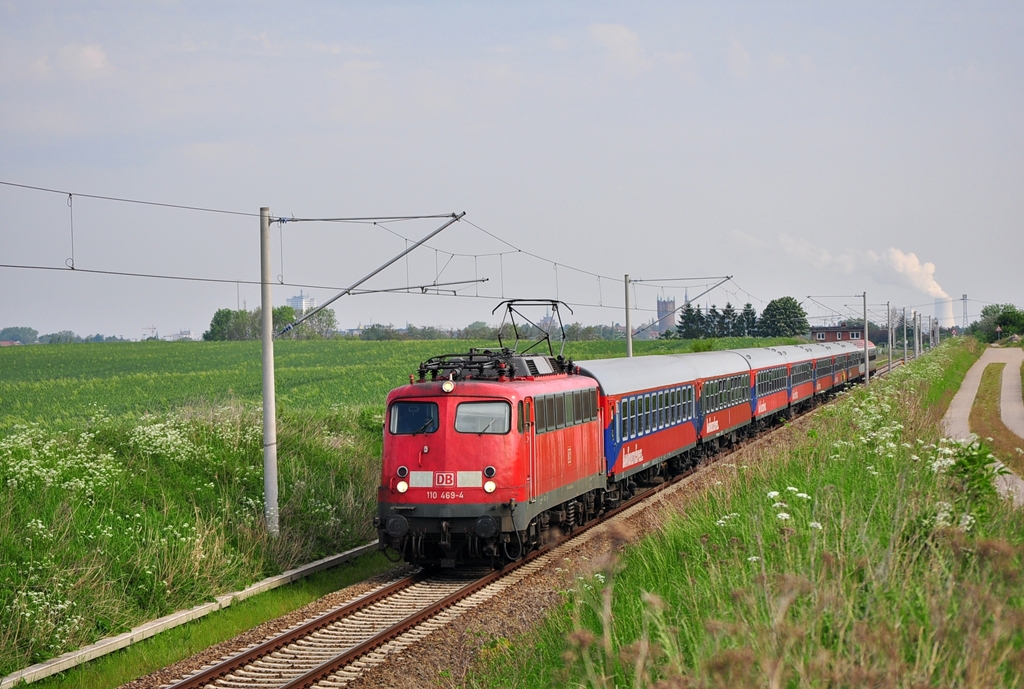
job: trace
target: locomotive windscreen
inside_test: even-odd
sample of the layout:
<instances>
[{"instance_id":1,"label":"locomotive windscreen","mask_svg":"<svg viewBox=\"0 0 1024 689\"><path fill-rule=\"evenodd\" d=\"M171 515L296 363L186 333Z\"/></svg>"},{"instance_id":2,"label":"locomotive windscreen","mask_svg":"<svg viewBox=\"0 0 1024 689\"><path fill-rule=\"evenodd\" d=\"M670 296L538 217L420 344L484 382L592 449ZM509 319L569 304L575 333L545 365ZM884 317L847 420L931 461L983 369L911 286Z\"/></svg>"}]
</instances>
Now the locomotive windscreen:
<instances>
[{"instance_id":1,"label":"locomotive windscreen","mask_svg":"<svg viewBox=\"0 0 1024 689\"><path fill-rule=\"evenodd\" d=\"M510 405L506 402L465 402L458 405L456 413L455 430L462 433L497 434L504 434L510 431Z\"/></svg>"},{"instance_id":2,"label":"locomotive windscreen","mask_svg":"<svg viewBox=\"0 0 1024 689\"><path fill-rule=\"evenodd\" d=\"M424 433L435 433L438 429L438 407L436 403L430 402L409 402L399 401L392 404L390 420L390 432L394 435Z\"/></svg>"}]
</instances>

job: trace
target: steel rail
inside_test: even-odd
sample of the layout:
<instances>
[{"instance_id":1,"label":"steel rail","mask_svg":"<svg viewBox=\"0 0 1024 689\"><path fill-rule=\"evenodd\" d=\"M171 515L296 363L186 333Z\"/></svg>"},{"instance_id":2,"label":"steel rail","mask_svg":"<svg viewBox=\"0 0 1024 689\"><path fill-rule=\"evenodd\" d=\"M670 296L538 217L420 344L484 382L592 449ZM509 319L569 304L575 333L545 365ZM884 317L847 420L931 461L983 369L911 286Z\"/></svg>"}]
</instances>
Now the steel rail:
<instances>
[{"instance_id":1,"label":"steel rail","mask_svg":"<svg viewBox=\"0 0 1024 689\"><path fill-rule=\"evenodd\" d=\"M358 598L351 602L285 632L171 685L166 689L198 689L214 682L218 679L293 642L329 625L342 618L376 603L427 578L422 570Z\"/></svg>"}]
</instances>

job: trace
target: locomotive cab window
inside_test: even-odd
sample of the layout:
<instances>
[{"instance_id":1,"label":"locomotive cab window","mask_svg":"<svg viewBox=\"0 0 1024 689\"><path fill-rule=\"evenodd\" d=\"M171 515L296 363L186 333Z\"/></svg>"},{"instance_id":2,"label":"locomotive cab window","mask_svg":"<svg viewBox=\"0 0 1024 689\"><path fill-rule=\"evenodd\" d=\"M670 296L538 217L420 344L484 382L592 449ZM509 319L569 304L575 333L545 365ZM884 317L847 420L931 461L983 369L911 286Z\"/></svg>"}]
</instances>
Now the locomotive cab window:
<instances>
[{"instance_id":1,"label":"locomotive cab window","mask_svg":"<svg viewBox=\"0 0 1024 689\"><path fill-rule=\"evenodd\" d=\"M399 401L392 404L390 410L390 423L389 430L392 435L410 435L420 433L435 433L438 429L438 407L436 403L430 402L415 402Z\"/></svg>"},{"instance_id":2,"label":"locomotive cab window","mask_svg":"<svg viewBox=\"0 0 1024 689\"><path fill-rule=\"evenodd\" d=\"M455 430L462 433L493 434L505 434L509 432L511 411L508 402L465 402L459 404L456 411Z\"/></svg>"}]
</instances>

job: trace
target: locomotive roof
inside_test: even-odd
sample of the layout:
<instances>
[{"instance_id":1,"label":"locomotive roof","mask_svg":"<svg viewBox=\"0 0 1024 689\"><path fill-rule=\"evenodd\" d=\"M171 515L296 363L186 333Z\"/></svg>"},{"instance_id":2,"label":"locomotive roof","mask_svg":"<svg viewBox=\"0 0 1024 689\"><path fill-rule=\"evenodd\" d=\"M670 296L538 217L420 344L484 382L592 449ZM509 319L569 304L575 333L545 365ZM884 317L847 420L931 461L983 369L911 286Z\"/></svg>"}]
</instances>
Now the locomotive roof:
<instances>
[{"instance_id":1,"label":"locomotive roof","mask_svg":"<svg viewBox=\"0 0 1024 689\"><path fill-rule=\"evenodd\" d=\"M642 356L638 357L594 360L576 362L582 373L596 379L605 395L622 394L666 386L701 379L749 372L749 365L746 359L734 351L717 351L696 353Z\"/></svg>"}]
</instances>

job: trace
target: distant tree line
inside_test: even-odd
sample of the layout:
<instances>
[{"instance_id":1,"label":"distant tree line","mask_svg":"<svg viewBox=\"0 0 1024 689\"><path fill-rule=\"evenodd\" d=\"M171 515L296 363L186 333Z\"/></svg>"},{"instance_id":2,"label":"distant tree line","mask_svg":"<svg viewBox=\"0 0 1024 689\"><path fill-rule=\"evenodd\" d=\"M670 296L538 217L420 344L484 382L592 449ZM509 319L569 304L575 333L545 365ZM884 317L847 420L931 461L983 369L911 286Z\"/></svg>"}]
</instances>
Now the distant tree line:
<instances>
[{"instance_id":1,"label":"distant tree line","mask_svg":"<svg viewBox=\"0 0 1024 689\"><path fill-rule=\"evenodd\" d=\"M1024 312L1012 304L991 304L983 307L980 319L972 323L968 328L966 332L985 342L993 342L1001 337L1005 338L1012 335L1024 335ZM1001 328L1001 331L997 333L997 328Z\"/></svg>"},{"instance_id":2,"label":"distant tree line","mask_svg":"<svg viewBox=\"0 0 1024 689\"><path fill-rule=\"evenodd\" d=\"M206 341L223 341L254 340L262 338L262 309L258 307L251 311L245 310L218 309L211 320L210 329L203 334L202 339ZM335 312L330 309L321 309L295 328L282 336L287 339L324 339L337 337L337 326ZM273 330L277 333L296 320L297 316L294 309L288 306L273 308L272 315Z\"/></svg>"},{"instance_id":3,"label":"distant tree line","mask_svg":"<svg viewBox=\"0 0 1024 689\"><path fill-rule=\"evenodd\" d=\"M504 341L513 342L515 334L509 322L499 326L493 326L481 321L476 321L460 329L441 329L434 327L424 327L408 326L404 329L397 329L392 325L373 324L363 329L358 338L371 341L386 340L431 340L452 339L497 342L499 333ZM624 339L624 333L608 325L588 326L576 322L565 326L566 339L570 341L586 341ZM543 333L540 328L527 323L517 325L520 339L533 341L542 337ZM560 339L560 334L555 327L550 334L554 340Z\"/></svg>"},{"instance_id":4,"label":"distant tree line","mask_svg":"<svg viewBox=\"0 0 1024 689\"><path fill-rule=\"evenodd\" d=\"M688 302L680 311L676 326L661 335L667 339L698 339L728 337L784 337L807 334L810 329L804 309L794 298L786 296L769 302L759 316L751 303L747 303L739 311L728 301L720 311L714 303L705 310Z\"/></svg>"},{"instance_id":5,"label":"distant tree line","mask_svg":"<svg viewBox=\"0 0 1024 689\"><path fill-rule=\"evenodd\" d=\"M36 344L100 343L107 342L124 342L129 340L115 336L105 336L101 334L93 334L83 337L69 330L65 330L54 333L39 335L37 330L29 327L7 327L0 330L0 341L7 342L18 342L22 344Z\"/></svg>"}]
</instances>

